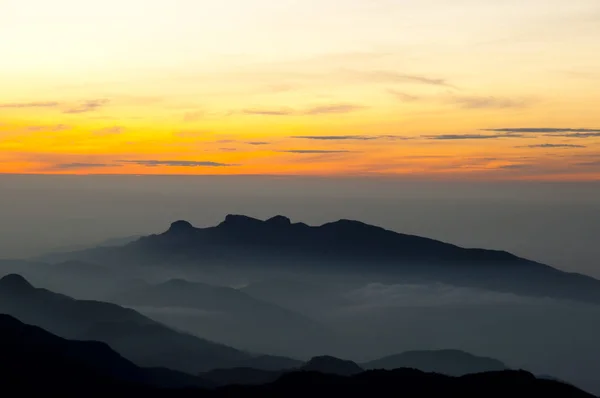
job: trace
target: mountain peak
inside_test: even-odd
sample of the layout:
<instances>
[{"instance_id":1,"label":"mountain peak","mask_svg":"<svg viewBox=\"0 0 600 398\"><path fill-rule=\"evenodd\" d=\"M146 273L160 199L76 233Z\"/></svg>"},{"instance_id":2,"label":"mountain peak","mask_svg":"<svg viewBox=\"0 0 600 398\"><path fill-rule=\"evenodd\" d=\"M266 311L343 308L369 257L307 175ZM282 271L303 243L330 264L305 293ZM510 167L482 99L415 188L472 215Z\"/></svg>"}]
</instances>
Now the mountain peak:
<instances>
[{"instance_id":1,"label":"mountain peak","mask_svg":"<svg viewBox=\"0 0 600 398\"><path fill-rule=\"evenodd\" d=\"M0 288L4 289L8 289L12 291L22 291L30 289L33 289L33 287L23 276L16 274L9 274L0 279Z\"/></svg>"},{"instance_id":2,"label":"mountain peak","mask_svg":"<svg viewBox=\"0 0 600 398\"><path fill-rule=\"evenodd\" d=\"M264 223L261 220L247 216L243 215L232 214L228 214L224 220L221 225L242 226L247 226L260 224Z\"/></svg>"},{"instance_id":3,"label":"mountain peak","mask_svg":"<svg viewBox=\"0 0 600 398\"><path fill-rule=\"evenodd\" d=\"M187 221L183 220L179 220L172 223L168 231L175 232L189 231L194 229L193 225Z\"/></svg>"},{"instance_id":4,"label":"mountain peak","mask_svg":"<svg viewBox=\"0 0 600 398\"><path fill-rule=\"evenodd\" d=\"M279 226L287 226L291 225L291 221L290 219L286 217L281 215L277 215L277 216L271 218L266 221L265 222L270 225Z\"/></svg>"}]
</instances>

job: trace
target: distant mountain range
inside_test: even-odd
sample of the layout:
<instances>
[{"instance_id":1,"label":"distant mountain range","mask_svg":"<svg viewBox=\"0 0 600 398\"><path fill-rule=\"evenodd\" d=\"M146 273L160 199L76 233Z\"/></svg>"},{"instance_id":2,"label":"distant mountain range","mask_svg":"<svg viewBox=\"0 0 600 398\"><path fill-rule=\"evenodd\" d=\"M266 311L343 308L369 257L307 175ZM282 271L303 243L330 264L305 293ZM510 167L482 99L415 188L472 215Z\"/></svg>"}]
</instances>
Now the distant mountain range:
<instances>
[{"instance_id":1,"label":"distant mountain range","mask_svg":"<svg viewBox=\"0 0 600 398\"><path fill-rule=\"evenodd\" d=\"M327 356L316 357L305 363L285 358L265 356L255 357L240 355L240 359L228 363L250 366L210 371L197 376L157 367L140 367L111 349L106 343L97 342L95 333L109 341L116 336L128 339L127 345L153 357L160 353L165 356L182 355L188 360L206 360L205 352L193 351L199 344L190 336L192 355L184 356L183 351L173 352L173 340L179 340L185 346L178 334L134 312L110 304L76 300L31 286L25 279L17 275L8 275L0 280L0 312L11 311L61 330L81 330L86 325L94 325L82 334L81 341L65 339L36 326L25 323L9 315L0 315L0 392L16 389L19 393L84 395L95 394L133 394L147 396L279 397L332 396L419 396L504 397L510 393L531 396L560 397L592 397L583 391L559 381L536 377L524 371L504 371L488 372L489 368L503 365L489 358L479 358L459 351L413 352L389 357L360 366L354 362ZM407 369L364 371L363 368L393 366L397 363L410 363L425 367L450 367L453 360L464 370L464 363L470 361L470 369L480 372L457 378ZM279 366L294 366L286 370L275 370ZM125 330L117 325L122 324L132 328ZM148 344L154 345L153 353Z\"/></svg>"},{"instance_id":2,"label":"distant mountain range","mask_svg":"<svg viewBox=\"0 0 600 398\"><path fill-rule=\"evenodd\" d=\"M95 301L78 300L40 288L33 287L29 282L19 275L11 274L0 279L0 313L11 315L28 324L44 328L50 332L69 339L102 341L108 344L123 356L140 366L151 367L165 367L194 374L203 371L225 366L232 362L249 359L251 355L227 346L219 344L171 329L132 310L113 304Z\"/></svg>"},{"instance_id":3,"label":"distant mountain range","mask_svg":"<svg viewBox=\"0 0 600 398\"><path fill-rule=\"evenodd\" d=\"M501 362L491 358L480 357L458 350L439 350L437 351L412 351L390 356L362 364L329 356L321 356L315 357L305 363L298 363L281 370L269 370L246 367L238 367L226 369L219 369L200 374L201 378L219 386L228 385L253 385L276 381L279 377L290 372L305 371L344 376L352 376L370 370L417 369L421 371L459 377L470 374L508 370L509 368Z\"/></svg>"},{"instance_id":4,"label":"distant mountain range","mask_svg":"<svg viewBox=\"0 0 600 398\"><path fill-rule=\"evenodd\" d=\"M202 268L207 266L236 268L249 270L253 267L268 267L291 270L313 270L321 272L369 273L375 275L385 275L387 281L438 281L459 286L474 287L529 296L537 296L600 303L600 281L587 276L563 272L548 266L501 251L465 248L426 238L398 233L356 221L342 220L318 226L309 226L303 223L292 223L287 217L277 216L264 221L240 215L230 215L216 227L195 228L187 221L177 221L164 233L144 237L122 246L97 248L67 253L52 254L43 259L51 261L78 260L120 267L148 265L168 267Z\"/></svg>"},{"instance_id":5,"label":"distant mountain range","mask_svg":"<svg viewBox=\"0 0 600 398\"><path fill-rule=\"evenodd\" d=\"M433 351L410 351L395 355L389 356L363 364L361 365L365 369L384 369L391 370L401 368L412 368L421 370L427 372L438 373L453 376L462 376L475 373L507 370L508 366L496 359L476 356L459 350L437 350Z\"/></svg>"}]
</instances>

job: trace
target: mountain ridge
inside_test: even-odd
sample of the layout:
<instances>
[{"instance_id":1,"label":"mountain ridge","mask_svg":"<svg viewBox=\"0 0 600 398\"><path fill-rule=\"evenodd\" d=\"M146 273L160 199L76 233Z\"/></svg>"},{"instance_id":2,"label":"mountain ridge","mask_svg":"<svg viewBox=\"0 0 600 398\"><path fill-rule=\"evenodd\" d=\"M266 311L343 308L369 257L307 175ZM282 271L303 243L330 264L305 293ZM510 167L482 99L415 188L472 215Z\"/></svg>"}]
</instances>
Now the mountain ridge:
<instances>
[{"instance_id":1,"label":"mountain ridge","mask_svg":"<svg viewBox=\"0 0 600 398\"><path fill-rule=\"evenodd\" d=\"M174 330L131 309L122 307L116 304L90 300L79 300L41 288L36 288L19 275L12 274L0 279L0 312L14 317L25 323L42 328L65 339L101 341L108 344L123 356L140 366L151 367L168 367L182 372L193 373L224 365L232 361L248 359L251 355L231 347Z\"/></svg>"},{"instance_id":2,"label":"mountain ridge","mask_svg":"<svg viewBox=\"0 0 600 398\"><path fill-rule=\"evenodd\" d=\"M600 303L600 281L585 275L564 272L546 265L516 256L506 251L466 248L428 238L400 233L358 221L344 219L315 226L292 222L289 218L279 215L263 221L252 217L230 214L219 225L198 229L186 221L175 221L165 232L146 236L122 247L104 247L64 254L65 259L88 261L124 267L131 265L151 265L161 267L237 267L246 270L253 267L269 267L276 269L368 273L391 280L403 281L409 278L419 278L426 281L438 281L459 286L475 287L530 296L540 296Z\"/></svg>"}]
</instances>

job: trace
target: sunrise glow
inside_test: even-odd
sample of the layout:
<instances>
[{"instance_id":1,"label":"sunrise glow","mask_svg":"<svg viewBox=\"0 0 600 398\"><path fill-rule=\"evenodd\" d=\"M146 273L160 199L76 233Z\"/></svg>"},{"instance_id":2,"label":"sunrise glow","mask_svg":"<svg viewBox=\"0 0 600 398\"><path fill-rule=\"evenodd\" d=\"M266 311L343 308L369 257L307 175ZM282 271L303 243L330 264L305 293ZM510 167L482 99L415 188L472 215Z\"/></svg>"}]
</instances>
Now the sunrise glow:
<instances>
[{"instance_id":1,"label":"sunrise glow","mask_svg":"<svg viewBox=\"0 0 600 398\"><path fill-rule=\"evenodd\" d=\"M600 179L600 6L597 0L543 0L482 2L477 0L344 0L218 0L106 0L101 2L74 0L5 0L0 3L0 173L115 174L226 174L393 175L450 178L585 180Z\"/></svg>"}]
</instances>

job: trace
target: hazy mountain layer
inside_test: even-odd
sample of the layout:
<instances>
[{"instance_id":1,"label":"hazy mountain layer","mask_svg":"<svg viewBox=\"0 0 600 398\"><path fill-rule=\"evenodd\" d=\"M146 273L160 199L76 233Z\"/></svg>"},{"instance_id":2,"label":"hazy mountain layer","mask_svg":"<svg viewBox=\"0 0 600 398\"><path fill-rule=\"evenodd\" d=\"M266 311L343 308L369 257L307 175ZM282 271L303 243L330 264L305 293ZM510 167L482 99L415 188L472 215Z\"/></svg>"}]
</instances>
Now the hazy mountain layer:
<instances>
[{"instance_id":1,"label":"hazy mountain layer","mask_svg":"<svg viewBox=\"0 0 600 398\"><path fill-rule=\"evenodd\" d=\"M600 281L583 275L566 273L553 268L500 251L464 248L431 239L398 233L356 221L342 220L318 226L311 226L301 223L292 223L285 217L279 216L263 221L240 215L230 215L218 226L206 228L195 228L186 221L177 221L164 233L148 236L120 247L106 247L49 256L53 261L75 259L122 267L138 265L220 270L224 268L251 275L254 268L329 273L342 271L348 274L369 274L398 281L439 281L460 286L470 286L531 296L546 296L600 303Z\"/></svg>"}]
</instances>

